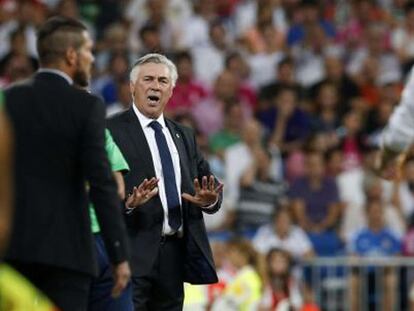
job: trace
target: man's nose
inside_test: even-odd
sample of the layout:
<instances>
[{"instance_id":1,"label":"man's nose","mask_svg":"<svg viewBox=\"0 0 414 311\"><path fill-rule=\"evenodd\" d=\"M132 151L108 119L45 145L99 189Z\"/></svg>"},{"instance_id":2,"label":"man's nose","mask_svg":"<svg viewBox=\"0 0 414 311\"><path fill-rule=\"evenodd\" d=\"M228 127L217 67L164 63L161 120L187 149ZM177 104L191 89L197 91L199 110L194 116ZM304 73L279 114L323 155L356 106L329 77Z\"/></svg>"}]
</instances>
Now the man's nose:
<instances>
[{"instance_id":1,"label":"man's nose","mask_svg":"<svg viewBox=\"0 0 414 311\"><path fill-rule=\"evenodd\" d=\"M158 80L154 79L151 84L151 89L159 90L158 89L160 88L160 84Z\"/></svg>"}]
</instances>

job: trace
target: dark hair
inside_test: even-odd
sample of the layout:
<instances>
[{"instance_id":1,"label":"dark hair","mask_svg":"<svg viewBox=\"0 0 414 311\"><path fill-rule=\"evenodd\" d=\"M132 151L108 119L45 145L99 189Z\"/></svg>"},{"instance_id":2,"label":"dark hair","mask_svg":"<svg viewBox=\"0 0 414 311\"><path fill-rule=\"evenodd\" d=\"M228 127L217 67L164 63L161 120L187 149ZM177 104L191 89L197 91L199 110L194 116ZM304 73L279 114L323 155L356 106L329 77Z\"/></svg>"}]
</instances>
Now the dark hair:
<instances>
[{"instance_id":1,"label":"dark hair","mask_svg":"<svg viewBox=\"0 0 414 311\"><path fill-rule=\"evenodd\" d=\"M289 281L291 277L291 272L294 265L293 259L289 252L280 248L273 248L268 251L266 258L267 276L273 291L275 288L275 283L279 285L281 290L287 295L290 296ZM277 275L279 276L274 275L271 269L271 261L274 255L277 254L282 255L287 260L288 264L287 271L282 275ZM274 282L276 277L279 282Z\"/></svg>"},{"instance_id":2,"label":"dark hair","mask_svg":"<svg viewBox=\"0 0 414 311\"><path fill-rule=\"evenodd\" d=\"M178 63L183 60L190 61L188 62L193 63L193 59L191 53L187 50L181 50L176 53L174 57L175 62Z\"/></svg>"},{"instance_id":3,"label":"dark hair","mask_svg":"<svg viewBox=\"0 0 414 311\"><path fill-rule=\"evenodd\" d=\"M276 68L279 69L283 66L285 65L294 66L295 63L294 62L293 58L292 58L288 56L285 57L277 63Z\"/></svg>"},{"instance_id":4,"label":"dark hair","mask_svg":"<svg viewBox=\"0 0 414 311\"><path fill-rule=\"evenodd\" d=\"M68 48L73 48L76 50L80 48L84 42L83 32L87 30L86 26L79 21L74 19L60 16L56 16L49 19L41 26L37 33L37 49L39 57L39 62L42 64L50 64L55 62L63 57Z\"/></svg>"},{"instance_id":5,"label":"dark hair","mask_svg":"<svg viewBox=\"0 0 414 311\"><path fill-rule=\"evenodd\" d=\"M230 64L233 60L234 59L241 58L241 54L237 51L232 51L228 53L225 58L225 68L227 68L231 65Z\"/></svg>"},{"instance_id":6,"label":"dark hair","mask_svg":"<svg viewBox=\"0 0 414 311\"><path fill-rule=\"evenodd\" d=\"M140 28L139 33L139 38L140 36L141 40L144 40L145 35L149 34L150 33L159 33L159 28L155 25L151 23L147 23Z\"/></svg>"}]
</instances>

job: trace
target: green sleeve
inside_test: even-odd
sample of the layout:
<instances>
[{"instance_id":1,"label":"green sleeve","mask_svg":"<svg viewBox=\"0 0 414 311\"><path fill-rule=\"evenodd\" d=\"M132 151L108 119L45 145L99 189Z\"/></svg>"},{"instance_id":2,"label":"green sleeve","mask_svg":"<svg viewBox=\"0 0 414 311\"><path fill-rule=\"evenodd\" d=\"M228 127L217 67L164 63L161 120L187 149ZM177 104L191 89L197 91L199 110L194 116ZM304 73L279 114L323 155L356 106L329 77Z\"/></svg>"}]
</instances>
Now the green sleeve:
<instances>
[{"instance_id":1,"label":"green sleeve","mask_svg":"<svg viewBox=\"0 0 414 311\"><path fill-rule=\"evenodd\" d=\"M110 164L113 172L121 171L121 172L125 173L129 171L129 167L119 148L115 143L109 131L109 130L105 129L105 146ZM91 229L94 234L100 232L100 228L93 205L94 204L90 204L89 209L90 209Z\"/></svg>"},{"instance_id":2,"label":"green sleeve","mask_svg":"<svg viewBox=\"0 0 414 311\"><path fill-rule=\"evenodd\" d=\"M113 172L120 171L124 173L125 173L129 171L129 167L119 148L115 143L109 130L107 128L105 131L105 136L106 140L105 142L105 146L110 164Z\"/></svg>"}]
</instances>

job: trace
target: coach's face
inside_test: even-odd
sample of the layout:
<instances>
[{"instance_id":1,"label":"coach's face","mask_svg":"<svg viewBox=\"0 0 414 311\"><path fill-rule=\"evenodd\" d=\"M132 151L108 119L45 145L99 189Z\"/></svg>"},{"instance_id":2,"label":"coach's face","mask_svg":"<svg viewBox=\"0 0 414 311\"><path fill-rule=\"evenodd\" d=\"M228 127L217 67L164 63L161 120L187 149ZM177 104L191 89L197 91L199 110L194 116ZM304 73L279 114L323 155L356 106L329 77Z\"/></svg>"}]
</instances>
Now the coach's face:
<instances>
[{"instance_id":1,"label":"coach's face","mask_svg":"<svg viewBox=\"0 0 414 311\"><path fill-rule=\"evenodd\" d=\"M130 86L131 91L134 101L134 103L139 111L148 118L156 119L163 113L164 109L172 94L173 86L169 70L166 65L157 63L148 63L140 65L136 81L131 81Z\"/></svg>"},{"instance_id":2,"label":"coach's face","mask_svg":"<svg viewBox=\"0 0 414 311\"><path fill-rule=\"evenodd\" d=\"M92 53L93 43L88 33L85 30L82 34L83 38L83 43L77 51L77 57L76 68L73 79L75 84L80 85L78 86L84 87L88 86L91 77L91 73L92 65L94 61L94 57Z\"/></svg>"}]
</instances>

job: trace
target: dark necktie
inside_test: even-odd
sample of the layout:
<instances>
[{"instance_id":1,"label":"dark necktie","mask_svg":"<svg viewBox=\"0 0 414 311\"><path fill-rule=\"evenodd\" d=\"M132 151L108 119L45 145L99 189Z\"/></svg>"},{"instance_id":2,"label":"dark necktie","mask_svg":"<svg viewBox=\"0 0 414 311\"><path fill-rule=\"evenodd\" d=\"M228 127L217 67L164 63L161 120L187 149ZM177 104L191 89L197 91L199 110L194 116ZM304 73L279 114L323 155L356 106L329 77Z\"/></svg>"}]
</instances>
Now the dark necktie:
<instances>
[{"instance_id":1,"label":"dark necktie","mask_svg":"<svg viewBox=\"0 0 414 311\"><path fill-rule=\"evenodd\" d=\"M155 137L161 161L164 180L165 191L167 200L168 212L168 221L171 228L175 231L177 231L181 225L181 216L180 203L177 191L176 181L173 164L170 152L167 143L166 139L162 131L162 127L160 123L156 121L152 121L149 126L155 131Z\"/></svg>"}]
</instances>

